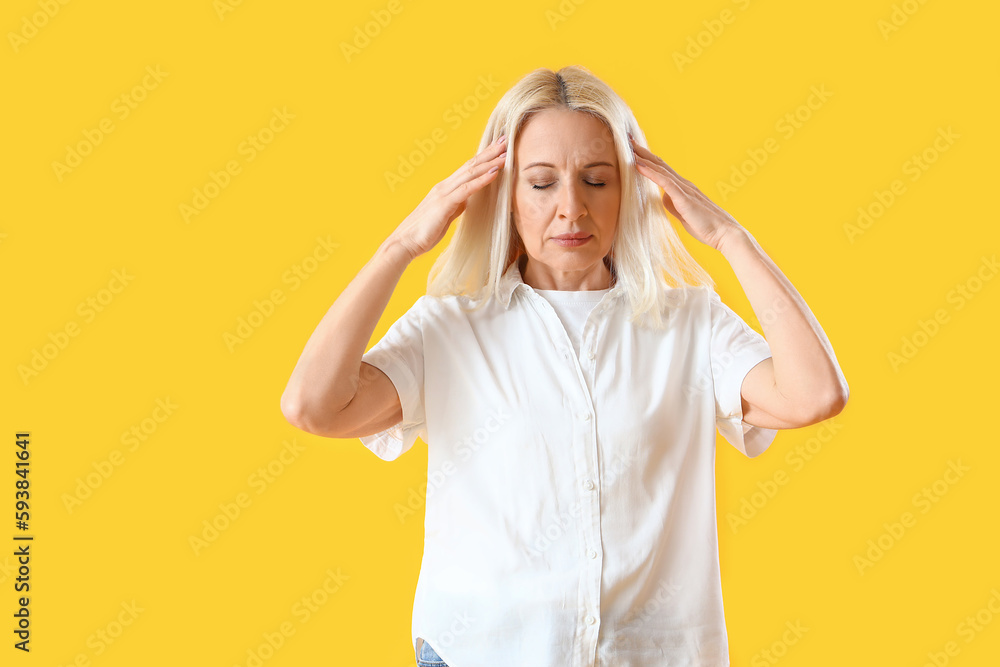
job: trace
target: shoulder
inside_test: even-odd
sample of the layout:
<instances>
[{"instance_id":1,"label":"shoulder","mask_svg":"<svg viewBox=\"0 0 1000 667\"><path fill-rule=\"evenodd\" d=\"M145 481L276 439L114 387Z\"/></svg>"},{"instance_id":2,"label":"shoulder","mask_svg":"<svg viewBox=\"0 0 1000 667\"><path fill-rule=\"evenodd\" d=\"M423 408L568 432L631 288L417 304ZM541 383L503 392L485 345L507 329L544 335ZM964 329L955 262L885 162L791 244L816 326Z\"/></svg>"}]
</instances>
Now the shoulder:
<instances>
[{"instance_id":1,"label":"shoulder","mask_svg":"<svg viewBox=\"0 0 1000 667\"><path fill-rule=\"evenodd\" d=\"M673 318L679 315L686 317L705 315L710 312L710 304L713 298L719 297L709 285L686 285L677 287L665 287L662 292L661 303L661 313L666 318Z\"/></svg>"},{"instance_id":2,"label":"shoulder","mask_svg":"<svg viewBox=\"0 0 1000 667\"><path fill-rule=\"evenodd\" d=\"M467 321L495 316L497 310L502 310L493 298L481 300L464 295L432 295L426 294L419 297L414 304L413 309L423 322L429 325L453 322L457 320Z\"/></svg>"},{"instance_id":3,"label":"shoulder","mask_svg":"<svg viewBox=\"0 0 1000 667\"><path fill-rule=\"evenodd\" d=\"M708 314L716 307L722 304L721 298L711 285L704 284L693 286L685 286L677 288L671 288L667 290L667 303L672 307Z\"/></svg>"}]
</instances>

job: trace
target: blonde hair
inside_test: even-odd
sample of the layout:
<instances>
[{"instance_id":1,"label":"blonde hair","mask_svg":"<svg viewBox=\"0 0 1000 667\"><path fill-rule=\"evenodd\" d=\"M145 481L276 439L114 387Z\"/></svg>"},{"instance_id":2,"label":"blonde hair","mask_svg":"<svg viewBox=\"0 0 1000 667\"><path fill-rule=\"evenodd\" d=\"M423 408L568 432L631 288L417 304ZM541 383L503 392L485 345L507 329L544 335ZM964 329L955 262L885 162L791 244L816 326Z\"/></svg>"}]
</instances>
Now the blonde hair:
<instances>
[{"instance_id":1,"label":"blonde hair","mask_svg":"<svg viewBox=\"0 0 1000 667\"><path fill-rule=\"evenodd\" d=\"M629 131L640 146L647 143L631 110L609 86L581 66L568 66L556 71L540 67L522 78L503 95L489 117L477 154L505 133L508 147L514 146L520 132L534 114L553 107L592 114L609 129L614 141L622 184L618 222L610 252L603 260L610 270L612 288L630 301L632 322L642 320L656 328L662 326L664 311L687 291L668 293L669 288L705 285L714 288L714 281L682 244L664 209L659 187L637 171L627 135ZM476 300L476 310L492 296L499 298L500 279L509 266L526 252L513 224L513 153L510 149L498 177L469 197L452 239L429 270L427 293L432 296L464 295Z\"/></svg>"}]
</instances>

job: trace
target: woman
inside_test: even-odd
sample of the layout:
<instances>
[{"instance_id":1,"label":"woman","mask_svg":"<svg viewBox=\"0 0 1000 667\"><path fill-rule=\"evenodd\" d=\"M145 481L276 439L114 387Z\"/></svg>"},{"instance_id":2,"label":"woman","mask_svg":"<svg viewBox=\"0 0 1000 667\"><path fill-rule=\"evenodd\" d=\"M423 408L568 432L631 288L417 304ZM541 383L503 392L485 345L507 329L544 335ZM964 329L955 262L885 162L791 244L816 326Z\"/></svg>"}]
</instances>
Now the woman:
<instances>
[{"instance_id":1,"label":"woman","mask_svg":"<svg viewBox=\"0 0 1000 667\"><path fill-rule=\"evenodd\" d=\"M384 461L409 451L419 434L429 447L424 552L414 605L412 635L418 664L440 666L729 665L721 592L715 509L715 430L749 458L767 449L778 429L804 427L841 412L849 392L830 343L807 305L746 229L649 150L630 108L604 83L580 66L555 71L539 68L505 93L489 119L479 153L435 187L386 240L334 303L309 340L282 396L281 409L291 424L312 434L360 440ZM720 301L706 272L687 253L664 213L668 210L694 238L720 251L729 261L766 333L766 340ZM406 265L441 241L451 222L464 213L453 239L432 268L427 290L368 353L363 352Z\"/></svg>"}]
</instances>

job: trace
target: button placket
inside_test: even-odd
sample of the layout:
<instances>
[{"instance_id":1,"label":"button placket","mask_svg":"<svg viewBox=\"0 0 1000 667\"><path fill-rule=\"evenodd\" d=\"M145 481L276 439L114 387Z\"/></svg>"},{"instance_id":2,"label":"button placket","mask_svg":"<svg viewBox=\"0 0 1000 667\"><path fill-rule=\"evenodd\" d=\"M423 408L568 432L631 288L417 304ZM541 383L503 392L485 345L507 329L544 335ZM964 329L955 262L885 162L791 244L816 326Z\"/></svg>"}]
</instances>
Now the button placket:
<instances>
[{"instance_id":1,"label":"button placket","mask_svg":"<svg viewBox=\"0 0 1000 667\"><path fill-rule=\"evenodd\" d=\"M592 632L587 651L589 655L596 655L600 608L600 591L602 572L601 525L599 488L595 482L600 450L595 422L596 410L592 399L596 376L596 347L603 320L594 314L604 314L608 303L606 298L592 310L585 322L581 337L580 374L585 386L585 392L590 400L591 410L578 414L583 424L590 425L588 446L580 454L585 463L581 499L584 508L589 509L590 521L584 524L583 548L585 580L583 584L586 590L585 599L588 603L585 607L586 614L584 621Z\"/></svg>"},{"instance_id":2,"label":"button placket","mask_svg":"<svg viewBox=\"0 0 1000 667\"><path fill-rule=\"evenodd\" d=\"M582 350L584 350L584 357L590 362L587 366L591 374L590 379L593 382L596 369L596 356L597 341L601 328L602 318L595 319L595 313L602 316L610 309L611 303L607 294L597 306L596 306L589 315L584 325L582 337Z\"/></svg>"},{"instance_id":3,"label":"button placket","mask_svg":"<svg viewBox=\"0 0 1000 667\"><path fill-rule=\"evenodd\" d=\"M592 656L596 654L597 632L599 625L601 576L602 572L599 489L593 480L597 479L599 450L594 415L594 405L590 387L594 374L594 364L586 364L586 370L575 353L565 327L550 304L538 294L529 291L530 301L545 324L557 353L575 369L578 382L580 401L576 410L576 415L580 425L579 432L584 434L582 446L573 446L574 460L577 472L584 480L585 492L581 493L580 527L585 559L581 573L582 601L587 614L583 621L594 631L585 653ZM586 357L592 359L596 357L591 339L596 337L596 333L592 333L597 321L589 317L585 323L581 350L587 350Z\"/></svg>"}]
</instances>

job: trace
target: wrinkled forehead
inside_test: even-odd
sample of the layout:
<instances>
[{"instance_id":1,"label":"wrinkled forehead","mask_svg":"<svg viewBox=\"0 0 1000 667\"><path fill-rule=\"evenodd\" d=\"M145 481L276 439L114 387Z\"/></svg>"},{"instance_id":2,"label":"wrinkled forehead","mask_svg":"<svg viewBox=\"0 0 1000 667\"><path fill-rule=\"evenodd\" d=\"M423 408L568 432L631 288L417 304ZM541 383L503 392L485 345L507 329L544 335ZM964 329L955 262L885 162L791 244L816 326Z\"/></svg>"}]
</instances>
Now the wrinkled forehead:
<instances>
[{"instance_id":1,"label":"wrinkled forehead","mask_svg":"<svg viewBox=\"0 0 1000 667\"><path fill-rule=\"evenodd\" d=\"M604 161L617 165L617 157L613 136L609 128L597 118L580 112L562 114L558 117L538 117L528 122L517 140L515 159L520 166L539 162L561 165L581 165L593 162Z\"/></svg>"}]
</instances>

